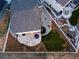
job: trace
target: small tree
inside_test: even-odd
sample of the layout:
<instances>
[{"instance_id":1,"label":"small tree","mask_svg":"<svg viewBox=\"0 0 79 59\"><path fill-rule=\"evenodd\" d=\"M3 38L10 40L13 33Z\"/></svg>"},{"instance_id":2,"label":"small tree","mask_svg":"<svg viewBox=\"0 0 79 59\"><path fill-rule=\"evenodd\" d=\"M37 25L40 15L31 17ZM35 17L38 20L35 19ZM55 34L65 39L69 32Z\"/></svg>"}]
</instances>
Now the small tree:
<instances>
[{"instance_id":1,"label":"small tree","mask_svg":"<svg viewBox=\"0 0 79 59\"><path fill-rule=\"evenodd\" d=\"M79 8L73 12L71 17L69 21L71 25L75 26L75 24L76 26L78 22L77 22L79 15Z\"/></svg>"}]
</instances>

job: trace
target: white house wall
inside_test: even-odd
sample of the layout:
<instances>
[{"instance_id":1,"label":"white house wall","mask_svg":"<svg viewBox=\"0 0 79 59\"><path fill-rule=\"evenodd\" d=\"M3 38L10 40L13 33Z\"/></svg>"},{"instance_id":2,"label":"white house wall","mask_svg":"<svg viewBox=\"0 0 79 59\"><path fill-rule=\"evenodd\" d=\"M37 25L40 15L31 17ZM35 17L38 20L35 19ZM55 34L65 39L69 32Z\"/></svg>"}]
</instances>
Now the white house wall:
<instances>
[{"instance_id":1,"label":"white house wall","mask_svg":"<svg viewBox=\"0 0 79 59\"><path fill-rule=\"evenodd\" d=\"M25 45L28 46L35 46L41 42L41 31L37 31L35 32L30 32L26 33L28 32L18 34L18 37L17 38L20 43ZM36 33L37 34L39 35L39 38L35 38Z\"/></svg>"}]
</instances>

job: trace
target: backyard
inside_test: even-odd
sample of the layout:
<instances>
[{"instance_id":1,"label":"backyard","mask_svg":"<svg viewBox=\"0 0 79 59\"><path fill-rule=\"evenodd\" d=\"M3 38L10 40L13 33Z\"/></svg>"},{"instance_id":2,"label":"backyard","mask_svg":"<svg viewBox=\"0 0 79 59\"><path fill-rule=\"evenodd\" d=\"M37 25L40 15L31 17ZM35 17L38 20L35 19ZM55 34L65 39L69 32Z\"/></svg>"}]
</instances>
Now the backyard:
<instances>
[{"instance_id":1,"label":"backyard","mask_svg":"<svg viewBox=\"0 0 79 59\"><path fill-rule=\"evenodd\" d=\"M72 15L69 21L70 21L71 25L75 26L76 24L77 26L79 15L79 7L77 10L73 11Z\"/></svg>"},{"instance_id":2,"label":"backyard","mask_svg":"<svg viewBox=\"0 0 79 59\"><path fill-rule=\"evenodd\" d=\"M57 31L55 32L56 31L52 31L47 35L42 37L42 41L44 42L45 46L48 51L61 51L66 47L63 46L65 43L64 39L62 39Z\"/></svg>"}]
</instances>

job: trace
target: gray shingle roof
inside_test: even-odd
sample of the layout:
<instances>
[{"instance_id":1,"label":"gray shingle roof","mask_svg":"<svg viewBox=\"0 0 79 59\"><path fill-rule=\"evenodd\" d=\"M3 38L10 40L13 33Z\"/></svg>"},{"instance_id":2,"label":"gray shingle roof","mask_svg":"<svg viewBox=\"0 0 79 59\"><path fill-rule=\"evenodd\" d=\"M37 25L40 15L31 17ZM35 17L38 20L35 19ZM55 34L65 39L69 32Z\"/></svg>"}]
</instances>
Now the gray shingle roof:
<instances>
[{"instance_id":1,"label":"gray shingle roof","mask_svg":"<svg viewBox=\"0 0 79 59\"><path fill-rule=\"evenodd\" d=\"M19 11L22 10L20 11L24 10L27 10L32 9L38 4L38 0L12 0L11 3L11 8L13 11L17 11L15 10Z\"/></svg>"},{"instance_id":2,"label":"gray shingle roof","mask_svg":"<svg viewBox=\"0 0 79 59\"><path fill-rule=\"evenodd\" d=\"M57 2L63 6L71 0L56 0Z\"/></svg>"},{"instance_id":3,"label":"gray shingle roof","mask_svg":"<svg viewBox=\"0 0 79 59\"><path fill-rule=\"evenodd\" d=\"M11 4L12 2L11 7L11 8L13 12L11 19L11 27L10 27L12 32L14 33L25 32L30 31L41 30L41 23L39 13L39 9L37 9L37 0L12 0Z\"/></svg>"}]
</instances>

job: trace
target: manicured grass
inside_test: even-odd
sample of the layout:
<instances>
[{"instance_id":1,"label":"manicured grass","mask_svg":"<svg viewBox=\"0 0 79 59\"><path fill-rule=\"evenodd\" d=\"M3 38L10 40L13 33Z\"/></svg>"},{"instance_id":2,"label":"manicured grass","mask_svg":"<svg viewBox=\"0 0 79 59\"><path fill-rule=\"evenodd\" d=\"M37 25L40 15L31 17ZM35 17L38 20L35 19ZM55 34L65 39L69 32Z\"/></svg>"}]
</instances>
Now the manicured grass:
<instances>
[{"instance_id":1,"label":"manicured grass","mask_svg":"<svg viewBox=\"0 0 79 59\"><path fill-rule=\"evenodd\" d=\"M77 22L79 15L79 8L73 12L71 17L69 21L70 21L71 25L75 26L76 24L77 26Z\"/></svg>"},{"instance_id":2,"label":"manicured grass","mask_svg":"<svg viewBox=\"0 0 79 59\"><path fill-rule=\"evenodd\" d=\"M44 42L45 46L48 51L62 51L64 49L63 44L65 43L64 39L60 38L60 36L58 32L54 32L52 31L47 35L42 37L42 41Z\"/></svg>"}]
</instances>

